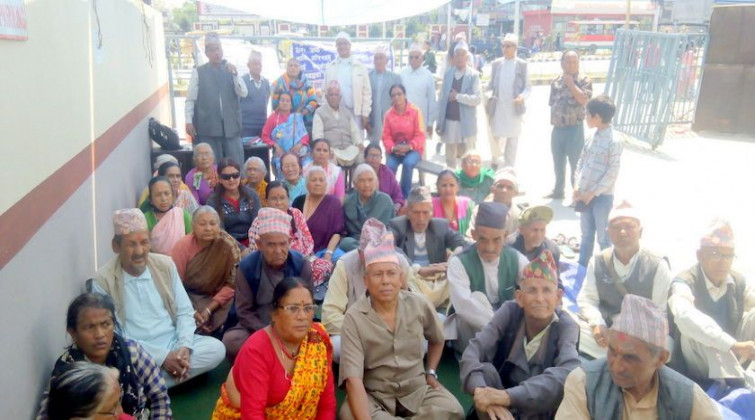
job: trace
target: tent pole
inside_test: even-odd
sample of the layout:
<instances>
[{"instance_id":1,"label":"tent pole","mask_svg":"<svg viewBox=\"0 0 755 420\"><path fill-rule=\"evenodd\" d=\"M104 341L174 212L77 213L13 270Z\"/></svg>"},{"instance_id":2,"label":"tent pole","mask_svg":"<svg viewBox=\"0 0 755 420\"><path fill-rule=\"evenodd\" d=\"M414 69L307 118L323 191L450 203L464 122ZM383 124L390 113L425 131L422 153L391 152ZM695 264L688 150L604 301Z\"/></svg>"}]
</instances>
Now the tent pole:
<instances>
[{"instance_id":1,"label":"tent pole","mask_svg":"<svg viewBox=\"0 0 755 420\"><path fill-rule=\"evenodd\" d=\"M451 25L451 20L452 6L450 1L447 6L447 11L446 32L446 46L444 46L444 49L448 49L450 45L452 32Z\"/></svg>"}]
</instances>

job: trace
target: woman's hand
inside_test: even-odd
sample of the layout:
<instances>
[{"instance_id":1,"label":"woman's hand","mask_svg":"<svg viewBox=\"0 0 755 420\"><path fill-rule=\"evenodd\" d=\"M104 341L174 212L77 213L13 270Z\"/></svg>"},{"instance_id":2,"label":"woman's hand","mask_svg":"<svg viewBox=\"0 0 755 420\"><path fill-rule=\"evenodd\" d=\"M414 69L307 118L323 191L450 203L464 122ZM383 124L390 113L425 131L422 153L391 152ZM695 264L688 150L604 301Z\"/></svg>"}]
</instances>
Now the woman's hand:
<instances>
[{"instance_id":1,"label":"woman's hand","mask_svg":"<svg viewBox=\"0 0 755 420\"><path fill-rule=\"evenodd\" d=\"M280 158L285 153L283 149L278 145L275 145L274 147L275 149L274 153L276 158L277 157Z\"/></svg>"},{"instance_id":2,"label":"woman's hand","mask_svg":"<svg viewBox=\"0 0 755 420\"><path fill-rule=\"evenodd\" d=\"M302 147L302 144L300 143L295 144L290 150L293 153L298 155Z\"/></svg>"}]
</instances>

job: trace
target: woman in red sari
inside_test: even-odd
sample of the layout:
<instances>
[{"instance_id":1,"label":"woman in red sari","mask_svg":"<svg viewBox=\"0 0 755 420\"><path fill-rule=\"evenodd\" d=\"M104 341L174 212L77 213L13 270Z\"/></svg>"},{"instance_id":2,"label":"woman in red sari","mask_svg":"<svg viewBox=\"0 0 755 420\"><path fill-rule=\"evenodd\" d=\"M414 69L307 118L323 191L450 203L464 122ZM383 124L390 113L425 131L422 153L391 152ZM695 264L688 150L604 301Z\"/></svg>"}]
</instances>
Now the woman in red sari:
<instances>
[{"instance_id":1,"label":"woman in red sari","mask_svg":"<svg viewBox=\"0 0 755 420\"><path fill-rule=\"evenodd\" d=\"M331 420L336 418L336 404L332 363L332 346L328 335L320 323L312 323L315 307L312 292L306 283L295 277L287 277L274 288L272 321L270 325L250 336L241 348L227 382L223 386L212 417L213 420L242 419L301 420ZM234 407L234 391L238 392L239 407Z\"/></svg>"},{"instance_id":2,"label":"woman in red sari","mask_svg":"<svg viewBox=\"0 0 755 420\"><path fill-rule=\"evenodd\" d=\"M174 247L171 255L176 265L178 272L195 310L194 316L199 334L210 334L219 331L226 321L235 293L236 265L239 261L240 251L237 242L227 233L220 229L220 222L218 214L212 207L205 205L195 211L192 224L193 232L180 240Z\"/></svg>"}]
</instances>

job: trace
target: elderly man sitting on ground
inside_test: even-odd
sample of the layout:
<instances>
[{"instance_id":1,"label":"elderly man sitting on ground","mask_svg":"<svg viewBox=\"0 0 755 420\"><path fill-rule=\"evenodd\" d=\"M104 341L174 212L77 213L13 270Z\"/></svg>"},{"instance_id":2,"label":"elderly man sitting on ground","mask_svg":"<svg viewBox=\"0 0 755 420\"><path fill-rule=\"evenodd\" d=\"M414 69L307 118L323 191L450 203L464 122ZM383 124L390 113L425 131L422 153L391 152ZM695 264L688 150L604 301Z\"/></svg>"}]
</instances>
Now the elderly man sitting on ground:
<instances>
[{"instance_id":1,"label":"elderly man sitting on ground","mask_svg":"<svg viewBox=\"0 0 755 420\"><path fill-rule=\"evenodd\" d=\"M720 419L721 415L713 402L698 385L665 365L669 355L666 349L668 330L667 316L650 300L640 296L628 294L623 297L620 313L607 334L609 351L607 357L594 360L571 372L566 380L563 400L556 414L555 420L600 419Z\"/></svg>"},{"instance_id":2,"label":"elderly man sitting on ground","mask_svg":"<svg viewBox=\"0 0 755 420\"><path fill-rule=\"evenodd\" d=\"M697 253L698 263L677 275L672 284L668 304L676 327L674 335L676 344L674 359L679 355L683 364L681 368L696 381L707 384L713 381L723 381L731 386L755 389L755 334L755 284L731 268L735 258L734 235L730 224L724 220L718 219L713 221L702 238ZM749 368L745 365L750 362Z\"/></svg>"},{"instance_id":3,"label":"elderly man sitting on ground","mask_svg":"<svg viewBox=\"0 0 755 420\"><path fill-rule=\"evenodd\" d=\"M404 252L412 263L412 269L418 278L416 284L420 292L427 296L438 311L444 313L447 308L450 294L447 278L447 260L452 252L459 253L468 244L461 234L449 228L449 222L442 218L433 218L433 204L429 188L420 186L411 190L408 200L408 210L407 215L394 218L390 221L389 226L395 236L396 246Z\"/></svg>"},{"instance_id":4,"label":"elderly man sitting on ground","mask_svg":"<svg viewBox=\"0 0 755 420\"><path fill-rule=\"evenodd\" d=\"M322 322L331 337L333 348L333 358L336 363L340 361L341 349L341 332L344 316L348 308L365 294L366 289L363 279L365 270L364 257L364 250L369 242L378 240L388 233L385 225L376 219L370 218L362 227L360 239L358 248L348 252L338 259L329 281L329 285L324 300L322 308ZM406 289L410 285L415 285L414 273L410 268L409 260L398 252L397 256L402 272L402 288Z\"/></svg>"},{"instance_id":5,"label":"elderly man sitting on ground","mask_svg":"<svg viewBox=\"0 0 755 420\"><path fill-rule=\"evenodd\" d=\"M558 268L560 257L560 253L558 248L554 242L546 237L546 229L553 217L553 210L547 206L534 206L526 209L519 215L519 231L514 240L512 247L524 255L531 261L539 256L544 250L548 250L553 256Z\"/></svg>"},{"instance_id":6,"label":"elderly man sitting on ground","mask_svg":"<svg viewBox=\"0 0 755 420\"><path fill-rule=\"evenodd\" d=\"M369 294L363 296L348 310L343 323L339 386L345 386L348 396L340 411L340 418L344 420L382 418L449 419L463 419L463 409L454 396L439 383L436 370L444 348L443 330L432 306L424 297L402 290L402 271L395 251L393 235L389 233L367 244L364 251L365 271L363 279ZM423 366L423 339L428 339L427 366Z\"/></svg>"},{"instance_id":7,"label":"elderly man sitting on ground","mask_svg":"<svg viewBox=\"0 0 755 420\"><path fill-rule=\"evenodd\" d=\"M519 222L521 211L519 207L513 203L513 199L519 193L517 177L513 168L507 167L496 171L494 177L492 185L490 187L490 195L485 199L495 202L503 204L509 208L505 226L504 227L507 233L507 244L511 245L516 238L516 234L519 226ZM471 237L471 232L474 228L474 220L476 217L477 208L474 208L473 214L467 234Z\"/></svg>"},{"instance_id":8,"label":"elderly man sitting on ground","mask_svg":"<svg viewBox=\"0 0 755 420\"><path fill-rule=\"evenodd\" d=\"M235 302L239 324L227 330L223 338L229 360L234 360L244 342L252 334L268 325L271 321L271 314L273 310L273 292L277 284L287 277L300 277L311 286L312 269L310 262L299 252L289 249L290 242L291 216L275 208L265 207L259 211L257 218L258 228L255 240L258 250L251 253L240 262L237 270Z\"/></svg>"},{"instance_id":9,"label":"elderly man sitting on ground","mask_svg":"<svg viewBox=\"0 0 755 420\"><path fill-rule=\"evenodd\" d=\"M612 242L613 246L594 256L589 262L583 285L577 298L582 317L585 321L580 322L582 333L580 347L581 352L594 358L605 356L607 344L606 329L610 327L618 315L623 297L629 293L651 299L659 307L665 310L671 278L667 259L654 254L640 245L642 227L639 212L626 202L622 202L609 213L607 230Z\"/></svg>"},{"instance_id":10,"label":"elderly man sitting on ground","mask_svg":"<svg viewBox=\"0 0 755 420\"><path fill-rule=\"evenodd\" d=\"M448 330L449 339L456 339L456 350L462 353L469 341L493 318L494 313L504 302L513 298L519 274L530 261L517 251L506 245L506 232L504 228L508 209L504 204L485 202L480 205L476 220L476 227L473 233L475 244L449 260L448 277L450 288L450 299L455 311L453 322L446 322L448 327L455 325L458 331Z\"/></svg>"},{"instance_id":11,"label":"elderly man sitting on ground","mask_svg":"<svg viewBox=\"0 0 755 420\"><path fill-rule=\"evenodd\" d=\"M197 315L180 279L175 265L169 256L150 253L150 236L145 217L139 209L125 209L116 211L113 218L114 232L112 243L113 250L117 255L97 272L91 285L92 292L110 295L115 304L117 318L125 336L137 341L163 369L163 376L168 388L215 368L222 361L224 350L222 343L215 338L193 334L198 323L195 319Z\"/></svg>"},{"instance_id":12,"label":"elderly man sitting on ground","mask_svg":"<svg viewBox=\"0 0 755 420\"><path fill-rule=\"evenodd\" d=\"M559 308L563 291L559 289L556 264L551 253L545 249L537 258L533 259L523 272L518 282L519 289L515 293L515 300L504 303L491 320L470 342L462 357L460 366L463 391L474 395L477 418L508 418L547 419L552 418L563 396L563 386L568 374L580 364L577 349L579 337L579 327L569 314Z\"/></svg>"}]
</instances>

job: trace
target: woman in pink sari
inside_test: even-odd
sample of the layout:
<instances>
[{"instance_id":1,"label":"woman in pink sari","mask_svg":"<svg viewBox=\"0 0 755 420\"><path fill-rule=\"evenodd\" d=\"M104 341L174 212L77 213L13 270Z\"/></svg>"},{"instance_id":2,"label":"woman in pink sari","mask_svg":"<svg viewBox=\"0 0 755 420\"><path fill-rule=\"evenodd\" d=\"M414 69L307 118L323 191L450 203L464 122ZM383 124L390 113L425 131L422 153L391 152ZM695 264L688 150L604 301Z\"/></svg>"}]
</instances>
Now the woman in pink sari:
<instances>
[{"instance_id":1,"label":"woman in pink sari","mask_svg":"<svg viewBox=\"0 0 755 420\"><path fill-rule=\"evenodd\" d=\"M345 195L345 181L343 171L341 167L330 161L331 155L331 149L330 142L326 139L317 139L312 144L312 161L304 165L304 175L306 176L310 168L314 166L319 166L325 171L326 177L326 195L333 195L342 201Z\"/></svg>"},{"instance_id":2,"label":"woman in pink sari","mask_svg":"<svg viewBox=\"0 0 755 420\"><path fill-rule=\"evenodd\" d=\"M149 190L149 197L147 209L143 209L151 235L152 251L163 254L170 255L174 246L179 240L192 231L191 224L191 215L185 210L174 205L175 198L171 183L166 177L158 176L151 179L148 186Z\"/></svg>"},{"instance_id":3,"label":"woman in pink sari","mask_svg":"<svg viewBox=\"0 0 755 420\"><path fill-rule=\"evenodd\" d=\"M459 180L453 171L449 170L442 170L437 177L437 189L439 197L433 197L433 217L443 218L449 221L449 226L452 230L460 232L464 235L467 231L471 220L475 203L471 198L458 195L459 189Z\"/></svg>"}]
</instances>

